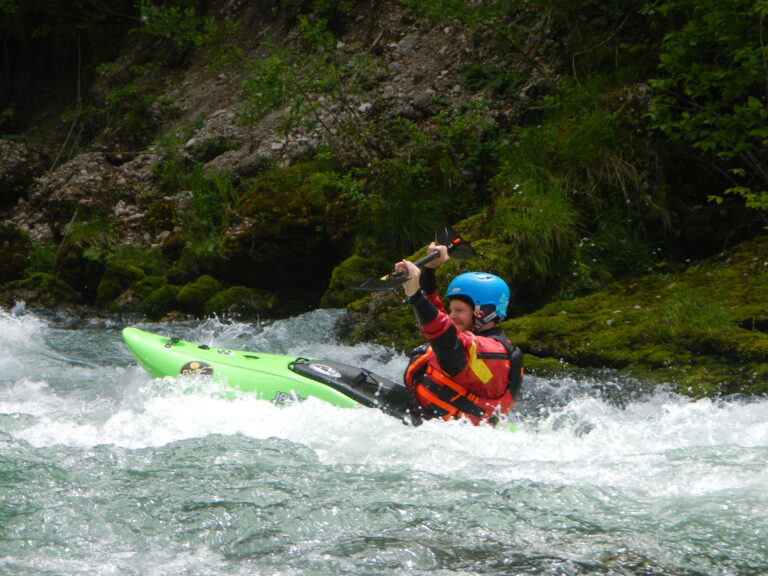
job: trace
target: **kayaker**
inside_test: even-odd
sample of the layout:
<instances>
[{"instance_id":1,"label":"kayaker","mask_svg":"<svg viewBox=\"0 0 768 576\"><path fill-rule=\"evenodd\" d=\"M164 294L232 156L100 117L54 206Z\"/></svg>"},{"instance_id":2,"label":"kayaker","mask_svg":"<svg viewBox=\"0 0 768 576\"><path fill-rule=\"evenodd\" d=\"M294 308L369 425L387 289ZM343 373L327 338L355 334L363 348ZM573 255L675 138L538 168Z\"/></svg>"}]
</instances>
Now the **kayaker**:
<instances>
[{"instance_id":1,"label":"kayaker","mask_svg":"<svg viewBox=\"0 0 768 576\"><path fill-rule=\"evenodd\" d=\"M465 417L477 424L486 421L495 424L499 417L511 409L522 384L522 354L519 348L511 343L498 324L506 317L510 294L507 284L499 277L489 273L472 272L459 275L450 282L446 293L451 309L447 313L437 292L435 270L450 259L447 247L433 243L428 246L429 253L437 252L438 256L421 269L408 260L398 262L394 269L406 271L407 279L403 286L421 331L429 343L414 350L404 381L414 397L416 416L424 419L441 418L446 420Z\"/></svg>"}]
</instances>

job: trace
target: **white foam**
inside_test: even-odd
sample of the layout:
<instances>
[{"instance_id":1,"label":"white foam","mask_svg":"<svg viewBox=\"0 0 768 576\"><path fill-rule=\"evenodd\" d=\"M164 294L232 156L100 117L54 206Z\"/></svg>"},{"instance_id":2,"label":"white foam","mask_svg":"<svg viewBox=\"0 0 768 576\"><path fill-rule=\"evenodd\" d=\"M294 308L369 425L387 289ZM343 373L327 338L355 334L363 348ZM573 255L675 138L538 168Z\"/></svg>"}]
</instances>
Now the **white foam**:
<instances>
[{"instance_id":1,"label":"white foam","mask_svg":"<svg viewBox=\"0 0 768 576\"><path fill-rule=\"evenodd\" d=\"M176 378L153 380L136 366L104 370L62 365L68 388L49 378L25 376L0 387L0 413L28 415L11 427L10 434L35 446L63 445L85 447L110 444L131 449L153 447L213 434L240 434L257 439L279 438L311 448L324 463L361 465L384 469L409 470L503 483L516 481L613 487L670 496L712 494L730 490L756 491L768 484L768 400L737 402L693 401L662 390L624 408L577 391L580 383L566 379L543 401L544 415L522 417L516 432L458 423L429 422L418 428L404 426L395 419L371 409L339 409L314 399L289 407L277 407L251 396L228 394L224 384ZM210 331L211 342L258 351L261 337L278 343L284 353L303 354L306 347L315 356L365 366L394 379L402 373L407 359L375 345L342 346L326 337L330 320L323 315L299 319L313 326L306 337L278 342L290 335L290 321L263 326L211 321L190 329ZM32 341L47 330L45 323L30 316L16 317L0 312L0 336L7 345L15 345L17 361L35 360L40 349ZM550 383L528 377L526 389L548 393ZM518 408L525 412L525 399Z\"/></svg>"}]
</instances>

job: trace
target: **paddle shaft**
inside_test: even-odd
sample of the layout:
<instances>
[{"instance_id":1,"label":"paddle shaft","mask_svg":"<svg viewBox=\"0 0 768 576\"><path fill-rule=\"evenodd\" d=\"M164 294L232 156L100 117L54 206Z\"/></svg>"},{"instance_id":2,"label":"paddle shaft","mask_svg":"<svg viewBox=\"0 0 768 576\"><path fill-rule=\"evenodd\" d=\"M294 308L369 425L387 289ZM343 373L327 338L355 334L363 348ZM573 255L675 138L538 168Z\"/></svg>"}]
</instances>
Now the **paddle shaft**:
<instances>
[{"instance_id":1,"label":"paddle shaft","mask_svg":"<svg viewBox=\"0 0 768 576\"><path fill-rule=\"evenodd\" d=\"M448 252L453 258L466 259L475 258L479 256L475 250L455 232L446 226L436 232L436 243L447 246ZM393 290L402 284L407 278L405 270L396 270L380 278L369 279L351 286L352 289L372 292ZM413 263L420 268L440 256L440 251L433 251L422 258Z\"/></svg>"},{"instance_id":2,"label":"paddle shaft","mask_svg":"<svg viewBox=\"0 0 768 576\"><path fill-rule=\"evenodd\" d=\"M427 255L414 262L415 265L420 268L435 259L439 256L439 252L435 251ZM403 276L406 274L406 270L398 270L393 272L388 276L391 278L395 278ZM448 247L450 252L452 245Z\"/></svg>"}]
</instances>

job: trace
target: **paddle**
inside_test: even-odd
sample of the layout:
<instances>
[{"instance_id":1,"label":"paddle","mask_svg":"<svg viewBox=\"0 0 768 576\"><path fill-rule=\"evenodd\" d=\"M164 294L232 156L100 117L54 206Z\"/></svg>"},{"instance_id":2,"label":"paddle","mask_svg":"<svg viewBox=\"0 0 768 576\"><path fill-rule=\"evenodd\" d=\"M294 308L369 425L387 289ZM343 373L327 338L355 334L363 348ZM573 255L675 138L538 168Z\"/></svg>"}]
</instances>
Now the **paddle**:
<instances>
[{"instance_id":1,"label":"paddle","mask_svg":"<svg viewBox=\"0 0 768 576\"><path fill-rule=\"evenodd\" d=\"M447 226L443 226L435 232L435 242L440 245L448 246L448 251L452 258L465 259L471 259L480 256L467 241L462 239L457 233ZM406 281L405 270L397 270L380 278L374 278L362 281L351 286L351 289L370 292L394 290ZM433 252L413 263L417 266L422 267L439 256L438 252Z\"/></svg>"}]
</instances>

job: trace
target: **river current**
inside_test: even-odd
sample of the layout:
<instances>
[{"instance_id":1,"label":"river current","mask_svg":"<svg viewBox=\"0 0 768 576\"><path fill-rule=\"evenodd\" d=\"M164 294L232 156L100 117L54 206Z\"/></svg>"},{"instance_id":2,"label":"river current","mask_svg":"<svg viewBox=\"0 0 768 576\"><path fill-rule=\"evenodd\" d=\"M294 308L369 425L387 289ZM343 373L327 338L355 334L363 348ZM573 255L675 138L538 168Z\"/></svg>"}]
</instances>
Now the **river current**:
<instances>
[{"instance_id":1,"label":"river current","mask_svg":"<svg viewBox=\"0 0 768 576\"><path fill-rule=\"evenodd\" d=\"M434 422L413 429L370 408L340 409L312 400L284 408L244 395L223 394L224 384L202 380L152 379L138 366L120 340L121 322L29 312L21 306L0 312L0 574L17 576L134 575L138 576L341 575L756 575L768 572L768 399L689 400L667 390L615 379L609 374L590 377L527 378L512 419L516 430ZM366 367L388 377L399 379L407 360L390 349L372 345L347 346L334 341L330 327L341 311L319 310L292 319L259 323L212 320L178 323L136 323L144 329L216 346L324 358Z\"/></svg>"}]
</instances>

